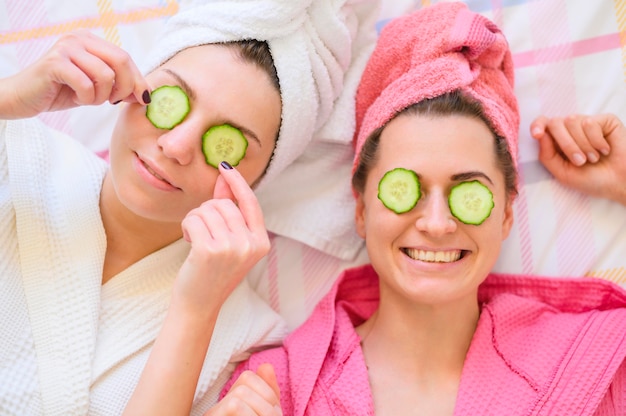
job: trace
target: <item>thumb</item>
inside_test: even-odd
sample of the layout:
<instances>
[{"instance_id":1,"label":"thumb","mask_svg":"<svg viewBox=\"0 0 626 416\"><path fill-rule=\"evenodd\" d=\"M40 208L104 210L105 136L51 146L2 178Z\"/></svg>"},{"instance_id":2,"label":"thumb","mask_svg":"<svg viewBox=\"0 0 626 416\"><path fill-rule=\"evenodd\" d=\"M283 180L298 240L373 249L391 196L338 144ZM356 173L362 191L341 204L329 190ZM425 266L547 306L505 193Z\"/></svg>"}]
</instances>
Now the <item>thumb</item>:
<instances>
[{"instance_id":1,"label":"thumb","mask_svg":"<svg viewBox=\"0 0 626 416\"><path fill-rule=\"evenodd\" d=\"M264 363L258 366L256 371L257 375L265 381L274 391L278 399L280 405L280 391L276 375L273 366L269 363Z\"/></svg>"},{"instance_id":2,"label":"thumb","mask_svg":"<svg viewBox=\"0 0 626 416\"><path fill-rule=\"evenodd\" d=\"M229 185L221 174L217 178L215 185L213 193L213 199L230 199L235 202L237 202L235 197Z\"/></svg>"}]
</instances>

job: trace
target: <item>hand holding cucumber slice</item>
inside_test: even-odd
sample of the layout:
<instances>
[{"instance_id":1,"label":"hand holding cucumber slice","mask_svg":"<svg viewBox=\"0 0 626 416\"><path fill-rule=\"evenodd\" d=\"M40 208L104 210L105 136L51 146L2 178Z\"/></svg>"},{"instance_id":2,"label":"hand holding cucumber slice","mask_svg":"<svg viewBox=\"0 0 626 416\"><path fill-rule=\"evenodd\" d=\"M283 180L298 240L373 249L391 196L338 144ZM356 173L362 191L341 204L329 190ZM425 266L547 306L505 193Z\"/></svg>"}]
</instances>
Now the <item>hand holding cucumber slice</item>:
<instances>
[{"instance_id":1,"label":"hand holding cucumber slice","mask_svg":"<svg viewBox=\"0 0 626 416\"><path fill-rule=\"evenodd\" d=\"M485 185L480 182L475 180L461 183L453 187L448 198L448 203L452 214L462 222L466 224L479 225L488 218L494 206L493 195L491 191Z\"/></svg>"},{"instance_id":2,"label":"hand holding cucumber slice","mask_svg":"<svg viewBox=\"0 0 626 416\"><path fill-rule=\"evenodd\" d=\"M410 211L417 203L421 195L420 184L418 176L414 171L402 168L396 168L387 172L381 179L378 186L378 197L385 206L394 212L398 214L404 213Z\"/></svg>"},{"instance_id":3,"label":"hand holding cucumber slice","mask_svg":"<svg viewBox=\"0 0 626 416\"><path fill-rule=\"evenodd\" d=\"M208 164L216 168L222 161L226 161L232 166L236 166L246 154L246 150L248 145L248 141L240 130L228 124L224 124L212 127L202 136L202 150L205 156L205 159Z\"/></svg>"},{"instance_id":4,"label":"hand holding cucumber slice","mask_svg":"<svg viewBox=\"0 0 626 416\"><path fill-rule=\"evenodd\" d=\"M189 99L184 91L178 86L172 86L164 85L151 92L151 100L146 109L146 116L155 127L162 129L171 129L183 121L191 109Z\"/></svg>"}]
</instances>

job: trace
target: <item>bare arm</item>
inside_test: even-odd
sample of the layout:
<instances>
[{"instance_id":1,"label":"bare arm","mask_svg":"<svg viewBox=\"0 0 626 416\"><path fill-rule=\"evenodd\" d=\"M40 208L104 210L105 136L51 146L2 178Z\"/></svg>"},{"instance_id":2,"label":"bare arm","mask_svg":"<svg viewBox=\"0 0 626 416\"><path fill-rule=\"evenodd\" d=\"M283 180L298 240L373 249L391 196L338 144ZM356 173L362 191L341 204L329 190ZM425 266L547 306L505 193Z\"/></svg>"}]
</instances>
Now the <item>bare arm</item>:
<instances>
[{"instance_id":1,"label":"bare arm","mask_svg":"<svg viewBox=\"0 0 626 416\"><path fill-rule=\"evenodd\" d=\"M184 236L191 244L191 250L175 281L171 304L161 331L158 336L138 385L125 410L125 415L189 415L197 383L221 305L249 271L269 251L270 245L261 210L256 197L248 185L235 169L221 167L213 198L189 213L182 223ZM230 407L222 406L213 415L235 413L218 413L230 411Z\"/></svg>"}]
</instances>

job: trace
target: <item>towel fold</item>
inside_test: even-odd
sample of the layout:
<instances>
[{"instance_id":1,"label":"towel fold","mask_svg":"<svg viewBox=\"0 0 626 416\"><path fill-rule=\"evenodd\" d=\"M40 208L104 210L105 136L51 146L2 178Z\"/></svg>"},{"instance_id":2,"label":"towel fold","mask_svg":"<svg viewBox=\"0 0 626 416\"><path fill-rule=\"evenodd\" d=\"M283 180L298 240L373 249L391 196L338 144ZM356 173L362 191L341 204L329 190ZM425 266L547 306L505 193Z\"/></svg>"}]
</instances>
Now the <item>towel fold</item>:
<instances>
[{"instance_id":1,"label":"towel fold","mask_svg":"<svg viewBox=\"0 0 626 416\"><path fill-rule=\"evenodd\" d=\"M396 114L412 104L456 90L461 90L481 103L485 113L495 131L506 139L513 159L517 164L519 119L518 105L514 92L514 66L506 38L497 26L484 16L470 11L466 4L458 2L445 2L423 8L408 15L397 18L386 25L382 30L375 50L364 73L357 95L357 134L354 139L357 156L365 140L373 131L387 123Z\"/></svg>"},{"instance_id":2,"label":"towel fold","mask_svg":"<svg viewBox=\"0 0 626 416\"><path fill-rule=\"evenodd\" d=\"M184 48L210 43L254 39L266 41L270 48L279 79L283 106L281 127L275 151L269 166L256 190L265 215L268 230L297 240L335 256L350 258L356 254L361 244L352 224L354 211L348 176L341 173L351 166L351 158L344 155L352 151L351 142L355 127L354 100L359 79L376 40L375 24L379 13L379 0L198 0L182 2L179 12L167 21L165 31L148 61L147 72L153 69ZM322 151L333 148L339 155L327 155ZM305 151L316 156L317 161L303 155Z\"/></svg>"}]
</instances>

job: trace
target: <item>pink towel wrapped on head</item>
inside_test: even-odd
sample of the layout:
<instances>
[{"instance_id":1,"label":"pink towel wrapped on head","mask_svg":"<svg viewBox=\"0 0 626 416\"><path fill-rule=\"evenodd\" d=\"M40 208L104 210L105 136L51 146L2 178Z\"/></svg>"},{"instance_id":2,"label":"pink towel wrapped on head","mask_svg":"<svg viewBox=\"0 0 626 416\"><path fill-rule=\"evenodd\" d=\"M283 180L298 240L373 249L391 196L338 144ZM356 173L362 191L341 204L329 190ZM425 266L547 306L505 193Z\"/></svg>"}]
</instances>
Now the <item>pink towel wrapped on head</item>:
<instances>
[{"instance_id":1,"label":"pink towel wrapped on head","mask_svg":"<svg viewBox=\"0 0 626 416\"><path fill-rule=\"evenodd\" d=\"M363 75L357 92L356 111L357 131L355 135L356 162L365 139L376 129L383 126L399 112L414 103L460 89L483 104L485 113L497 133L506 138L514 161L517 161L518 145L519 113L513 89L514 79L514 67L507 41L498 27L484 16L471 12L464 3L440 3L391 21L382 30L376 47Z\"/></svg>"}]
</instances>

